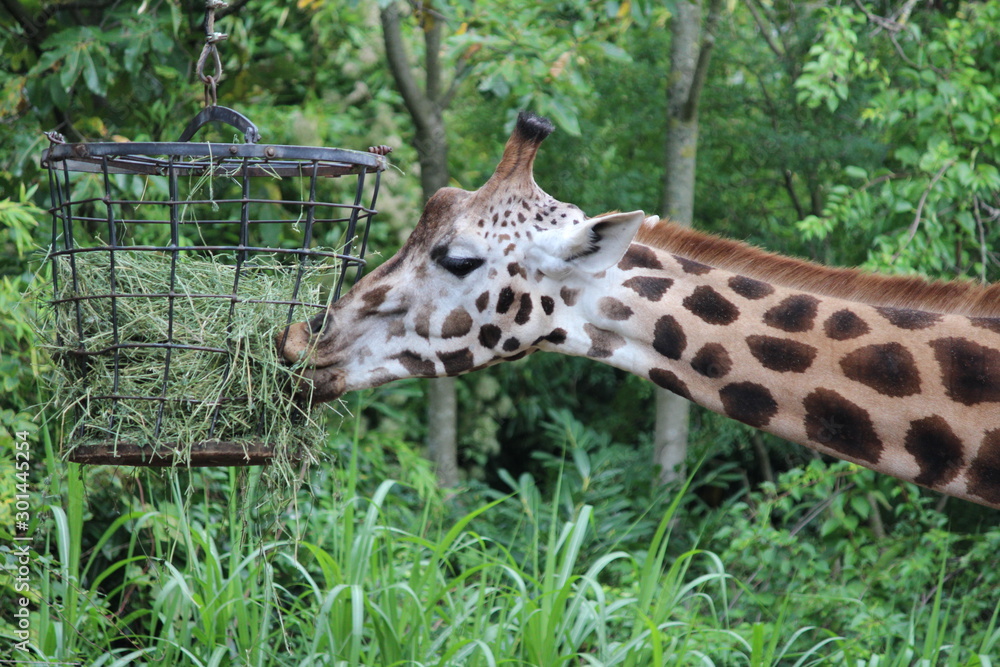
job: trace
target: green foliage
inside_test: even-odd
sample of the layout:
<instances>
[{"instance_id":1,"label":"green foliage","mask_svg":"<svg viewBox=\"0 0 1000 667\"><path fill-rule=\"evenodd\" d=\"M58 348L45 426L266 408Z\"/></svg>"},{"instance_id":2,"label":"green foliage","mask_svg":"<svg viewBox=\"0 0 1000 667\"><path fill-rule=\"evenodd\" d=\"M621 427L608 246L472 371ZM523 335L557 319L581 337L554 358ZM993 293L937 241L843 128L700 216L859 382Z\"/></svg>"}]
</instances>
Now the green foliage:
<instances>
[{"instance_id":1,"label":"green foliage","mask_svg":"<svg viewBox=\"0 0 1000 667\"><path fill-rule=\"evenodd\" d=\"M844 643L841 658L851 662L878 658L873 664L907 664L918 655L933 664L977 664L975 655L988 655L999 639L993 619L998 609L996 598L986 593L998 584L988 582L997 575L989 564L1000 536L995 525L983 532L963 534L950 529L948 518L914 487L843 462L827 465L817 460L808 466L783 473L776 484L766 484L732 507L726 522L712 530L706 548L716 547L733 576L746 582L755 602L771 608L790 603L787 621L794 624L810 618L823 618L824 627L853 641Z\"/></svg>"},{"instance_id":2,"label":"green foliage","mask_svg":"<svg viewBox=\"0 0 1000 667\"><path fill-rule=\"evenodd\" d=\"M38 363L33 348L34 336L30 326L30 304L25 302L23 294L34 278L28 260L34 248L34 235L37 224L44 212L32 203L35 187L28 189L21 185L16 199L8 198L0 201L0 247L2 251L0 258L0 307L11 316L0 321L0 347L3 351L0 361L0 374L2 378L3 398L0 407L3 411L3 436L5 444L8 436L6 429L18 430L35 429L22 421L14 422L15 413L37 401L33 364Z\"/></svg>"},{"instance_id":3,"label":"green foliage","mask_svg":"<svg viewBox=\"0 0 1000 667\"><path fill-rule=\"evenodd\" d=\"M44 213L31 201L35 188L18 187L17 198L0 199L0 308L7 315L0 320L0 448L0 535L9 535L13 521L15 485L19 480L15 475L15 436L19 433L26 434L33 442L39 433L37 407L47 398L39 393L37 374L43 369L43 360L37 349L35 334L30 324L33 317L33 306L23 295L34 279L28 261L34 246L34 234L37 223Z\"/></svg>"},{"instance_id":4,"label":"green foliage","mask_svg":"<svg viewBox=\"0 0 1000 667\"><path fill-rule=\"evenodd\" d=\"M1000 276L1000 264L992 249L1000 239L994 222L1000 199L1000 136L996 129L995 109L1000 93L997 51L1000 2L964 2L953 18L933 16L909 28L901 45L901 52L884 83L862 111L861 118L879 132L879 140L891 147L883 164L874 169L846 166L847 182L832 188L823 213L805 218L798 227L807 238L825 239L843 229L864 229L871 240L866 264L868 268L941 277L967 276L990 282Z\"/></svg>"},{"instance_id":5,"label":"green foliage","mask_svg":"<svg viewBox=\"0 0 1000 667\"><path fill-rule=\"evenodd\" d=\"M941 515L917 497L894 503L884 540L863 539L867 494L894 493L845 465L811 467L717 514L701 509L685 487L644 498L624 487L643 477L629 467L627 455L564 413L553 414L548 428L567 448L566 460L545 458L556 492L545 495L527 476L513 482L511 495L472 491L451 506L434 490L428 463L372 431L363 436L360 421L329 443L344 465L322 471L291 505L275 508L261 492L260 472L178 471L123 480L96 469L85 479L57 464L47 472L67 482L66 494L37 534L40 548L31 562L42 605L32 615L34 658L102 665L359 665L386 664L489 665L514 660L525 664L680 665L908 665L918 658L928 664L979 665L1000 646L992 555L1000 544L996 529L978 536L946 535ZM702 513L701 546L693 549L681 515ZM117 511L98 533L86 530L111 497ZM827 529L823 516L862 518ZM375 392L366 392L354 407L360 413ZM980 592L955 599L952 589Z\"/></svg>"},{"instance_id":6,"label":"green foliage","mask_svg":"<svg viewBox=\"0 0 1000 667\"><path fill-rule=\"evenodd\" d=\"M455 72L456 83L468 79L474 82L476 91L486 99L503 103L510 111L506 120L512 125L517 109L528 108L550 117L560 128L574 136L580 134L579 115L585 106L582 102L594 93L588 71L598 61L629 63L630 55L617 44L628 23L620 20L630 14L629 4L601 3L590 0L575 0L553 4L509 0L505 2L481 3L462 1L435 4L415 17L422 23L444 19L450 27L445 40L446 68Z\"/></svg>"},{"instance_id":7,"label":"green foliage","mask_svg":"<svg viewBox=\"0 0 1000 667\"><path fill-rule=\"evenodd\" d=\"M794 85L799 90L795 100L812 109L824 104L830 112L835 112L841 102L849 97L849 77L885 76L878 59L857 48L859 39L857 32L866 25L865 17L849 6L837 6L823 9L824 19L820 27L821 39L809 49L807 61L802 65L801 72Z\"/></svg>"}]
</instances>

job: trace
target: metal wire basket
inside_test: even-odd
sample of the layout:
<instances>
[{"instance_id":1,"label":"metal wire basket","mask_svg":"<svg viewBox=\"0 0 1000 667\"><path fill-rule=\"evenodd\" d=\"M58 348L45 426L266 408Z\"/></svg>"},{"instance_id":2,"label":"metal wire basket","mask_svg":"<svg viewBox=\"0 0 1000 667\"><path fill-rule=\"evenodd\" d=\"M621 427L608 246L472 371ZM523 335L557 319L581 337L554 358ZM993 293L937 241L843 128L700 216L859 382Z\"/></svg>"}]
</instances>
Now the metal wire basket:
<instances>
[{"instance_id":1,"label":"metal wire basket","mask_svg":"<svg viewBox=\"0 0 1000 667\"><path fill-rule=\"evenodd\" d=\"M264 305L282 314L275 327L305 319L338 298L345 287L361 276L387 148L381 147L364 152L332 148L260 144L257 128L241 114L213 105L194 118L178 142L64 143L55 135L41 162L48 171L52 220L51 260L55 341L61 367L70 369L77 418L66 438L70 461L151 466L251 465L269 462L276 444L267 441L268 423L247 417L246 408L256 400L252 392L228 387L212 395L194 394L174 377L189 364L209 359L221 378L237 373L235 357L247 354L246 343L233 331L243 309ZM184 282L184 268L198 262L219 266L227 277L225 289L202 290ZM177 410L199 415L208 425L199 441L183 443L164 426ZM189 139L209 121L221 121L241 131L246 143L195 143ZM165 322L162 333L135 335L136 323L127 321L128 306L141 302ZM180 330L178 319L184 308L206 309L225 314L201 326L195 337ZM161 364L141 382L126 381L128 366L139 354L154 355ZM135 286L145 271L129 264L138 258L162 267L167 284L153 288ZM227 410L241 409L239 437L225 427ZM141 414L142 435L122 435L122 424ZM263 298L247 292L253 284L284 288ZM109 374L108 388L90 391L96 371ZM100 268L101 281L85 279L84 266ZM315 288L314 280L322 282L321 297ZM303 285L313 287L305 299Z\"/></svg>"}]
</instances>

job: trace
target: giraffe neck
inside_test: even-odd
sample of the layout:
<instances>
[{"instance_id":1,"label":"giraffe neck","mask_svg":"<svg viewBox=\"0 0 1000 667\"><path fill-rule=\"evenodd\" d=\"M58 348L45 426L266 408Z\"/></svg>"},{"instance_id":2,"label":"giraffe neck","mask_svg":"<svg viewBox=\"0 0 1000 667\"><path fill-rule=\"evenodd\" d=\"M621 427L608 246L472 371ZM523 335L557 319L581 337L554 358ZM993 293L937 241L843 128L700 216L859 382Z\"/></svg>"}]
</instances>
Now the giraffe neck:
<instances>
[{"instance_id":1,"label":"giraffe neck","mask_svg":"<svg viewBox=\"0 0 1000 667\"><path fill-rule=\"evenodd\" d=\"M639 375L700 405L791 441L927 487L1000 508L1000 318L879 305L768 281L767 266L753 266L752 277L688 258L671 250L635 243L617 266L594 278L596 284L561 291L562 300L584 320L566 330L566 340L540 347L594 358Z\"/></svg>"}]
</instances>

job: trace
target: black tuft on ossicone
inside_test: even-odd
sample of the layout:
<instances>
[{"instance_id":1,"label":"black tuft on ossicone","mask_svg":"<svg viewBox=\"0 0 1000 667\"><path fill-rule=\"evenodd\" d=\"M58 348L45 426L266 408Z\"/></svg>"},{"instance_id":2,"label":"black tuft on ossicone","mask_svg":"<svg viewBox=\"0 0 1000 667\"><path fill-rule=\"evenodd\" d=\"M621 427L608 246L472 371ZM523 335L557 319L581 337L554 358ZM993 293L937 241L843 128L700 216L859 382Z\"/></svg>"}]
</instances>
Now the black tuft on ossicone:
<instances>
[{"instance_id":1,"label":"black tuft on ossicone","mask_svg":"<svg viewBox=\"0 0 1000 667\"><path fill-rule=\"evenodd\" d=\"M528 111L521 111L518 116L515 131L519 135L525 140L535 143L540 143L555 130L554 124L548 119Z\"/></svg>"}]
</instances>

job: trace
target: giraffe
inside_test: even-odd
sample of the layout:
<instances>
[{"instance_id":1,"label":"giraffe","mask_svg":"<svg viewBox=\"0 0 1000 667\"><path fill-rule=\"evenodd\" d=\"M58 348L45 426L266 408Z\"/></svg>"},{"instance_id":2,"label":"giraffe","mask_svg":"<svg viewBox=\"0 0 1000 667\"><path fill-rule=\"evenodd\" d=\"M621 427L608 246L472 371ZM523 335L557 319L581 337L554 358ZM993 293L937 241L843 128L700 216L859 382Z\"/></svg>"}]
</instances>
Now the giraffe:
<instances>
[{"instance_id":1,"label":"giraffe","mask_svg":"<svg viewBox=\"0 0 1000 667\"><path fill-rule=\"evenodd\" d=\"M351 390L377 386L400 378L454 376L542 350L592 358L638 375L721 414L818 451L951 495L1000 509L1000 283L986 286L965 282L929 282L913 277L890 277L820 266L677 226L635 210L588 217L576 206L555 200L534 182L533 163L540 144L555 129L547 119L522 111L494 174L475 192L445 187L432 196L405 246L326 311L279 334L281 352L310 386L313 401L329 401Z\"/></svg>"}]
</instances>

